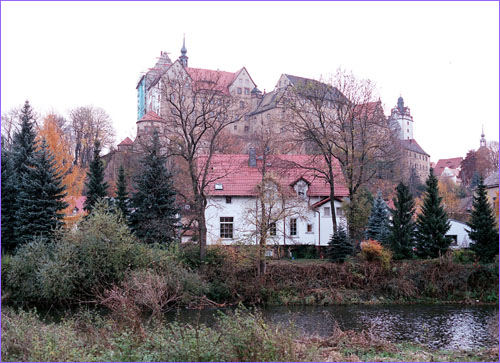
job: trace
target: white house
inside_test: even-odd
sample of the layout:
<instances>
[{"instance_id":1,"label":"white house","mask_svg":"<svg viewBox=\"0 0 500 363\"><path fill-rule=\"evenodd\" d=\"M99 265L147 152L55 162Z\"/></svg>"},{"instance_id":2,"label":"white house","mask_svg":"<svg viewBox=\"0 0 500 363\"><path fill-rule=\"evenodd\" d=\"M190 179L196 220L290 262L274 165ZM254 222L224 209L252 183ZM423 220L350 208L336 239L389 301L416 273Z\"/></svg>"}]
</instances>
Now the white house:
<instances>
[{"instance_id":1,"label":"white house","mask_svg":"<svg viewBox=\"0 0 500 363\"><path fill-rule=\"evenodd\" d=\"M471 242L467 233L470 229L465 223L452 219L448 219L451 226L449 230L446 235L452 237L453 241L449 248L453 248L451 249L468 248Z\"/></svg>"},{"instance_id":2,"label":"white house","mask_svg":"<svg viewBox=\"0 0 500 363\"><path fill-rule=\"evenodd\" d=\"M213 155L207 193L207 208L205 213L207 228L207 244L257 244L259 239L258 232L262 214L263 200L269 226L267 242L269 247L301 245L327 246L333 230L332 226L329 184L314 171L301 168L300 165L313 165L319 163L308 155L267 155L264 174L262 158L257 158L252 148L249 155ZM335 199L336 219L338 224L346 224L341 208L342 199L349 195L338 161L335 161Z\"/></svg>"}]
</instances>

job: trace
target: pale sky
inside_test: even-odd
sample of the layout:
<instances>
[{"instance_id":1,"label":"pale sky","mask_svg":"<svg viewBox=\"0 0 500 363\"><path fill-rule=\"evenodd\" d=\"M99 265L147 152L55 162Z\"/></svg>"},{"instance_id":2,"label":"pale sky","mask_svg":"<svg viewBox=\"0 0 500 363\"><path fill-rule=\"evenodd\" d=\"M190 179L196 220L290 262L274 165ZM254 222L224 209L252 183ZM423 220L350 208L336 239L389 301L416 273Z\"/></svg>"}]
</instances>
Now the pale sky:
<instances>
[{"instance_id":1,"label":"pale sky","mask_svg":"<svg viewBox=\"0 0 500 363\"><path fill-rule=\"evenodd\" d=\"M117 133L117 144L126 136L135 137L137 106L136 86L140 74L154 65L162 50L169 52L172 60L178 59L184 32L190 67L236 71L245 66L260 90L271 91L282 73L311 78L332 75L339 66L376 83L387 116L401 94L414 117L414 137L434 162L441 158L464 156L468 150L478 148L482 124L488 141L499 138L499 2L491 2L188 2L38 2L1 2L1 112L22 104L27 98L41 114L54 110L66 116L69 109L90 104L105 109L112 119Z\"/></svg>"}]
</instances>

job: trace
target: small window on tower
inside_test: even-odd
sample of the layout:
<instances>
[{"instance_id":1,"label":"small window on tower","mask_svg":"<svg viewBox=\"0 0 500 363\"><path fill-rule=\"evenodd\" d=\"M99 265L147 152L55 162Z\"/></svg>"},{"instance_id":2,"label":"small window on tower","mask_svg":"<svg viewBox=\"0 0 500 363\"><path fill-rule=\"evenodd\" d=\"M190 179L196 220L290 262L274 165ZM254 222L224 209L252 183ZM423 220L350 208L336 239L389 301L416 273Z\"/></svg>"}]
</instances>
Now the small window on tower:
<instances>
[{"instance_id":1,"label":"small window on tower","mask_svg":"<svg viewBox=\"0 0 500 363\"><path fill-rule=\"evenodd\" d=\"M238 87L237 90L237 94L242 94L242 88Z\"/></svg>"}]
</instances>

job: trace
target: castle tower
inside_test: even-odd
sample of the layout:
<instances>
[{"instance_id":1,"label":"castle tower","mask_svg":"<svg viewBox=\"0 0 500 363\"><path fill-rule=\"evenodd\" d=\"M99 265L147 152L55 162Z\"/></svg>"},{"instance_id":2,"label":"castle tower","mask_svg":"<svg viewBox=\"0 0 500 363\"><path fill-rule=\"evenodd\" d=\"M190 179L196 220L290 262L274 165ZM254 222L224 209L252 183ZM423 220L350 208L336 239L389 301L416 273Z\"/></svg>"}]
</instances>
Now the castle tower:
<instances>
[{"instance_id":1,"label":"castle tower","mask_svg":"<svg viewBox=\"0 0 500 363\"><path fill-rule=\"evenodd\" d=\"M394 121L396 121L400 129L400 133L399 137L403 140L409 140L414 139L413 130L413 117L411 116L409 107L405 107L403 98L400 96L397 102L397 106L392 109L390 118Z\"/></svg>"},{"instance_id":2,"label":"castle tower","mask_svg":"<svg viewBox=\"0 0 500 363\"><path fill-rule=\"evenodd\" d=\"M484 124L482 127L482 132L480 142L480 149L481 147L485 147L487 146L486 144L487 142L485 138L484 129Z\"/></svg>"},{"instance_id":3,"label":"castle tower","mask_svg":"<svg viewBox=\"0 0 500 363\"><path fill-rule=\"evenodd\" d=\"M179 58L180 61L183 66L186 67L188 66L188 57L186 56L187 50L185 46L185 36L184 34L183 41L183 45L181 49L181 55Z\"/></svg>"}]
</instances>

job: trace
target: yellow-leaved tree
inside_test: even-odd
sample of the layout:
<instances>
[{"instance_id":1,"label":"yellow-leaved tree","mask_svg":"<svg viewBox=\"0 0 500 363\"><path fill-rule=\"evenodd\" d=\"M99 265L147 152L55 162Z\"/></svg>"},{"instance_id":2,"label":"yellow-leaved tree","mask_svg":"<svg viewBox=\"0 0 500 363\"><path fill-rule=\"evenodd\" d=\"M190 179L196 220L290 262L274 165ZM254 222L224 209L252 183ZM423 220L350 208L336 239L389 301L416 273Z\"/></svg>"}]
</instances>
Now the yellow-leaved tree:
<instances>
[{"instance_id":1,"label":"yellow-leaved tree","mask_svg":"<svg viewBox=\"0 0 500 363\"><path fill-rule=\"evenodd\" d=\"M64 211L67 217L65 218L66 224L72 224L74 220L72 213L77 203L78 198L81 197L85 180L86 170L78 166L73 164L73 159L69 142L65 136L58 123L56 114L48 114L44 119L43 124L38 133L38 138L45 138L48 145L49 149L54 157L56 168L63 177L63 183L66 187L67 196L66 201L69 205Z\"/></svg>"}]
</instances>

